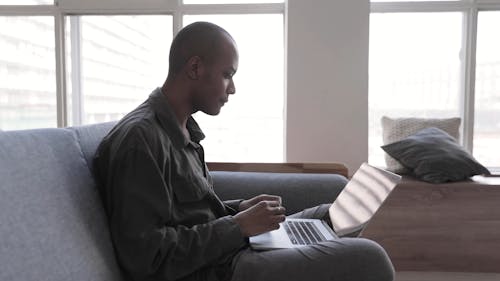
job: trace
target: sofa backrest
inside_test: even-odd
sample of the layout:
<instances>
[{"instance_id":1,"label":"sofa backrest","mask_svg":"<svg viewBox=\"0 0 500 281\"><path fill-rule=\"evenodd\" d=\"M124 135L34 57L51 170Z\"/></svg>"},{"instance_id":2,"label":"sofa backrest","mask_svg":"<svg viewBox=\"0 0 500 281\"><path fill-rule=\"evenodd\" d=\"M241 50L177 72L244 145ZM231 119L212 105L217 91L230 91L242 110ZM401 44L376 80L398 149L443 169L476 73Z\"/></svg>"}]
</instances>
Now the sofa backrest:
<instances>
[{"instance_id":1,"label":"sofa backrest","mask_svg":"<svg viewBox=\"0 0 500 281\"><path fill-rule=\"evenodd\" d=\"M24 281L29 280L46 280L57 281L78 280L85 281L89 280L106 281L121 280L120 272L115 259L105 216L87 161L96 145L90 142L81 147L78 136L91 134L87 127L81 130L73 129L46 129L0 132L0 280ZM100 132L95 137L96 143L101 136Z\"/></svg>"},{"instance_id":2,"label":"sofa backrest","mask_svg":"<svg viewBox=\"0 0 500 281\"><path fill-rule=\"evenodd\" d=\"M263 193L280 195L284 206L286 206L287 214L292 214L317 205L333 202L338 195L347 183L347 179L343 176L338 174L319 174L285 173L251 172L219 171L211 171L214 183L214 188L219 197L223 200L239 198L250 198Z\"/></svg>"},{"instance_id":3,"label":"sofa backrest","mask_svg":"<svg viewBox=\"0 0 500 281\"><path fill-rule=\"evenodd\" d=\"M103 123L88 125L67 128L72 131L75 132L78 143L81 148L83 156L89 167L92 171L92 163L95 152L100 142L113 127L117 122L107 122Z\"/></svg>"}]
</instances>

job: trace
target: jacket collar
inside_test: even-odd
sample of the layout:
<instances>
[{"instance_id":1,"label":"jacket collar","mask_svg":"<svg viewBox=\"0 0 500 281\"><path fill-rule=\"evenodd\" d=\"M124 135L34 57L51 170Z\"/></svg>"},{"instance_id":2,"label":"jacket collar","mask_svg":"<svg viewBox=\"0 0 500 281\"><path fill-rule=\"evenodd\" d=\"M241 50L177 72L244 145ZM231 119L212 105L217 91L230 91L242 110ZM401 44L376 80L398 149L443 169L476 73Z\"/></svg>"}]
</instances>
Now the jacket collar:
<instances>
[{"instance_id":1,"label":"jacket collar","mask_svg":"<svg viewBox=\"0 0 500 281\"><path fill-rule=\"evenodd\" d=\"M198 143L206 137L193 117L189 117L187 124L187 129L192 139L188 139L183 133L182 130L173 110L166 97L161 90L161 88L156 88L150 95L148 101L155 114L155 115L163 129L167 132L170 138L171 138L175 145L184 147L188 146L190 142Z\"/></svg>"}]
</instances>

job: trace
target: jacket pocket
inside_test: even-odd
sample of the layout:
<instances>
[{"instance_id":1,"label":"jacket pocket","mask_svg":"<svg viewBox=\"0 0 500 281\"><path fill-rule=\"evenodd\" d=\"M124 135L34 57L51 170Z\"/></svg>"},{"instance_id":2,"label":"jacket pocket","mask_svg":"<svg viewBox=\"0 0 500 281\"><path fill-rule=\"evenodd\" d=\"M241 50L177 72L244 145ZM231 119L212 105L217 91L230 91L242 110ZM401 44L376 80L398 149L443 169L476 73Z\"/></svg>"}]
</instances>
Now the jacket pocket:
<instances>
[{"instance_id":1,"label":"jacket pocket","mask_svg":"<svg viewBox=\"0 0 500 281\"><path fill-rule=\"evenodd\" d=\"M197 177L191 174L187 174L176 182L178 183L173 185L173 192L178 202L183 203L189 203L193 202L200 201L209 193L211 188L210 184L207 179L203 178Z\"/></svg>"}]
</instances>

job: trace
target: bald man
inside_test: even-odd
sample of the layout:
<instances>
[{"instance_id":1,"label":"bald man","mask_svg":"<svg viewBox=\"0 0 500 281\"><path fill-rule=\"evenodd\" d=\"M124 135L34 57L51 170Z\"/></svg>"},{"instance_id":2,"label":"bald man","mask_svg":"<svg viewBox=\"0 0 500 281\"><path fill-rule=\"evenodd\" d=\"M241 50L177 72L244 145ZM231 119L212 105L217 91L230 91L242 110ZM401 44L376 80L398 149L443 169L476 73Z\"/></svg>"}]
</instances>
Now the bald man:
<instances>
[{"instance_id":1,"label":"bald man","mask_svg":"<svg viewBox=\"0 0 500 281\"><path fill-rule=\"evenodd\" d=\"M248 248L248 237L276 229L285 218L285 210L278 195L262 195L246 200L221 201L213 191L212 182L204 160L204 152L200 142L205 136L191 115L199 111L216 116L236 89L233 78L238 68L238 53L235 41L225 30L211 23L197 22L182 29L173 40L170 51L168 76L163 86L155 90L144 103L124 117L103 140L95 154L94 169L99 182L99 189L108 217L115 251L126 280L308 280L316 278L323 280L392 280L393 272L392 266L384 251L375 243L362 239L343 239L297 249L255 252ZM295 215L296 217L327 218L327 206L319 206Z\"/></svg>"}]
</instances>

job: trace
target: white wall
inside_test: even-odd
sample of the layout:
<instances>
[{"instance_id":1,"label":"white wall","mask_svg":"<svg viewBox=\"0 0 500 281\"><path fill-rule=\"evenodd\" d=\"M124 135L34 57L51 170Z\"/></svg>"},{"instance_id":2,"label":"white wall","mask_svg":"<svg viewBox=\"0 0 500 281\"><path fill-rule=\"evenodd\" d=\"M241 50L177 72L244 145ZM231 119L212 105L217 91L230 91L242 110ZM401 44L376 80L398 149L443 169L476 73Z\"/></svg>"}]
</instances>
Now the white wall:
<instances>
[{"instance_id":1,"label":"white wall","mask_svg":"<svg viewBox=\"0 0 500 281\"><path fill-rule=\"evenodd\" d=\"M360 164L368 159L368 74L369 0L288 0L287 49L287 69L286 128L286 144L285 153L287 162L341 162L347 165L351 174Z\"/></svg>"}]
</instances>

